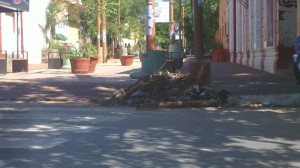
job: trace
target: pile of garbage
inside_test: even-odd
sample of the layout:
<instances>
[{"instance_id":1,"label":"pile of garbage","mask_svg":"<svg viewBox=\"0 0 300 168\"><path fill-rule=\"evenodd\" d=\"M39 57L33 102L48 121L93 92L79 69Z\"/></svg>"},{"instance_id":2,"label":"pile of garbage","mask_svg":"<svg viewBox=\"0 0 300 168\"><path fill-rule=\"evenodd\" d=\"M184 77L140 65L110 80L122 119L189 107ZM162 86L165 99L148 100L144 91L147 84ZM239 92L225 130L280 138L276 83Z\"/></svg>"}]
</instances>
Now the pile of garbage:
<instances>
[{"instance_id":1,"label":"pile of garbage","mask_svg":"<svg viewBox=\"0 0 300 168\"><path fill-rule=\"evenodd\" d=\"M139 81L133 85L127 88L123 88L117 91L113 94L112 98L116 104L128 105L133 106L141 107L156 106L165 106L163 107L172 106L195 106L196 103L200 106L214 106L222 104L225 104L230 93L223 89L219 91L213 89L203 85L201 85L201 81L196 80L195 76L189 74L173 73L166 71L161 71L151 75L147 78Z\"/></svg>"}]
</instances>

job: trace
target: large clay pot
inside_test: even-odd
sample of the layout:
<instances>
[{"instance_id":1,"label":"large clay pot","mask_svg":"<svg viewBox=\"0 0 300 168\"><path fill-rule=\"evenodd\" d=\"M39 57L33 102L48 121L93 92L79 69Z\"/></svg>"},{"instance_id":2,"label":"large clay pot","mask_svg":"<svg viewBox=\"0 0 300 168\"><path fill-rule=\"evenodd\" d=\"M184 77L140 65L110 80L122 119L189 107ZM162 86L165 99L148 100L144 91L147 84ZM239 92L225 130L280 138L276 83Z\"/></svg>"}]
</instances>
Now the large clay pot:
<instances>
[{"instance_id":1,"label":"large clay pot","mask_svg":"<svg viewBox=\"0 0 300 168\"><path fill-rule=\"evenodd\" d=\"M121 65L124 66L128 66L132 65L135 55L120 55L119 58L121 62Z\"/></svg>"},{"instance_id":2,"label":"large clay pot","mask_svg":"<svg viewBox=\"0 0 300 168\"><path fill-rule=\"evenodd\" d=\"M72 58L71 60L70 58L71 68L72 73L76 73L83 74L88 73L90 61L90 58Z\"/></svg>"},{"instance_id":3,"label":"large clay pot","mask_svg":"<svg viewBox=\"0 0 300 168\"><path fill-rule=\"evenodd\" d=\"M98 62L98 57L90 57L90 62L89 66L88 73L94 73L96 66Z\"/></svg>"}]
</instances>

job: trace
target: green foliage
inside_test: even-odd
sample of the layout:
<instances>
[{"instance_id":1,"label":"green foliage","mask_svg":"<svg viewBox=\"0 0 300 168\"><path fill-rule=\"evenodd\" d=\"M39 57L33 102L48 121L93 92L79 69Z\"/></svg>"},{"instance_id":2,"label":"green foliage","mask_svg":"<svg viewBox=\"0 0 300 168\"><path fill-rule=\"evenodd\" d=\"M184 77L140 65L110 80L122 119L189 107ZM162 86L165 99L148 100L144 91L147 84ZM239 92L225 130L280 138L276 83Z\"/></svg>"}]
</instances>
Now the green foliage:
<instances>
[{"instance_id":1,"label":"green foliage","mask_svg":"<svg viewBox=\"0 0 300 168\"><path fill-rule=\"evenodd\" d=\"M63 56L68 59L81 58L85 58L85 56L83 51L78 49L73 49L69 51Z\"/></svg>"},{"instance_id":2,"label":"green foliage","mask_svg":"<svg viewBox=\"0 0 300 168\"><path fill-rule=\"evenodd\" d=\"M184 28L184 33L188 44L193 42L194 34L193 18L192 7L191 1L186 0L184 4L185 8L184 25L185 25Z\"/></svg>"},{"instance_id":3,"label":"green foliage","mask_svg":"<svg viewBox=\"0 0 300 168\"><path fill-rule=\"evenodd\" d=\"M58 13L63 10L62 9L59 3L56 2L51 0L46 9L46 24L45 28L48 29L50 29L51 37L53 37L55 33L55 28L56 24L60 23L59 22L58 15Z\"/></svg>"},{"instance_id":4,"label":"green foliage","mask_svg":"<svg viewBox=\"0 0 300 168\"><path fill-rule=\"evenodd\" d=\"M58 20L57 16L60 11L62 10L59 4L54 1L50 1L50 3L49 3L47 8L46 9L46 22L47 26L49 26L57 24Z\"/></svg>"},{"instance_id":5,"label":"green foliage","mask_svg":"<svg viewBox=\"0 0 300 168\"><path fill-rule=\"evenodd\" d=\"M169 24L167 23L159 23L157 24L156 25L156 39L155 43L160 45L163 48L167 48L170 41L169 32Z\"/></svg>"},{"instance_id":6,"label":"green foliage","mask_svg":"<svg viewBox=\"0 0 300 168\"><path fill-rule=\"evenodd\" d=\"M134 38L139 39L143 38L145 34L145 27L146 21L144 16L146 15L145 10L146 12L146 5L145 1L137 0L121 0L121 33L123 38L131 38L132 35L134 35Z\"/></svg>"},{"instance_id":7,"label":"green foliage","mask_svg":"<svg viewBox=\"0 0 300 168\"><path fill-rule=\"evenodd\" d=\"M87 38L96 39L97 37L97 17L98 11L97 6L98 8L97 1L95 0L82 0L82 2L85 7L85 8L81 14L80 17L80 23L82 30L81 30L83 38Z\"/></svg>"},{"instance_id":8,"label":"green foliage","mask_svg":"<svg viewBox=\"0 0 300 168\"><path fill-rule=\"evenodd\" d=\"M81 14L81 20L82 36L92 39L93 43L96 43L97 37L97 26L98 6L100 9L100 13L105 12L106 16L106 22L107 38L110 43L113 38L117 38L118 32L118 0L105 0L104 5L102 2L98 4L97 0L81 0L85 8ZM144 17L146 9L146 5L145 1L137 0L121 0L121 18L120 16L121 24L121 36L124 38L134 38L140 40L142 40L145 35L145 19Z\"/></svg>"},{"instance_id":9,"label":"green foliage","mask_svg":"<svg viewBox=\"0 0 300 168\"><path fill-rule=\"evenodd\" d=\"M91 43L88 43L83 45L82 44L81 49L85 55L90 56L95 56L97 52L97 50L95 46Z\"/></svg>"},{"instance_id":10,"label":"green foliage","mask_svg":"<svg viewBox=\"0 0 300 168\"><path fill-rule=\"evenodd\" d=\"M209 49L213 48L217 45L218 45L215 40L215 32L216 32L218 28L219 8L219 1L221 0L203 0L203 39L204 49L205 51L209 51ZM193 35L194 30L193 21L193 17L191 1L185 1L185 14L184 18L185 24L185 35L187 39L188 43L193 43L194 33Z\"/></svg>"},{"instance_id":11,"label":"green foliage","mask_svg":"<svg viewBox=\"0 0 300 168\"><path fill-rule=\"evenodd\" d=\"M215 34L218 28L219 24L219 0L204 0L203 3L203 33L204 49L205 51L209 51L209 49L215 48L217 44L215 40Z\"/></svg>"},{"instance_id":12,"label":"green foliage","mask_svg":"<svg viewBox=\"0 0 300 168\"><path fill-rule=\"evenodd\" d=\"M61 50L63 47L64 46L60 43L56 41L50 41L49 43L49 47L47 48L52 49L56 49Z\"/></svg>"},{"instance_id":13,"label":"green foliage","mask_svg":"<svg viewBox=\"0 0 300 168\"><path fill-rule=\"evenodd\" d=\"M69 26L74 27L79 27L79 18L81 11L79 7L73 4L66 0L50 0L48 5L46 9L46 29L50 29L51 37L54 38L55 38L55 27L57 24L62 22L65 23L69 24Z\"/></svg>"},{"instance_id":14,"label":"green foliage","mask_svg":"<svg viewBox=\"0 0 300 168\"><path fill-rule=\"evenodd\" d=\"M67 52L66 50L66 55L65 53L64 57L69 59L74 58L86 58L93 57L95 56L97 52L96 48L93 44L89 43L85 43L87 44L82 44L79 49L75 48L70 48Z\"/></svg>"},{"instance_id":15,"label":"green foliage","mask_svg":"<svg viewBox=\"0 0 300 168\"><path fill-rule=\"evenodd\" d=\"M54 39L64 41L68 40L67 39L67 37L65 35L61 34L55 34L55 35Z\"/></svg>"}]
</instances>

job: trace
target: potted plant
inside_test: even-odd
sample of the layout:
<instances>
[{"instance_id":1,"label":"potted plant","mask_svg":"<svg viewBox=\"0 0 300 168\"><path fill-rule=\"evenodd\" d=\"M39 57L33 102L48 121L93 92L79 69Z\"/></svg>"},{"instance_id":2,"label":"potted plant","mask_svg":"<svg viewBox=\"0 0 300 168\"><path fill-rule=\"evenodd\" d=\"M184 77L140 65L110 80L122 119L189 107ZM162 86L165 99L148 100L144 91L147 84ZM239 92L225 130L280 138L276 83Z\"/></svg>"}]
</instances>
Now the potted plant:
<instances>
[{"instance_id":1,"label":"potted plant","mask_svg":"<svg viewBox=\"0 0 300 168\"><path fill-rule=\"evenodd\" d=\"M128 66L132 65L135 55L131 54L130 49L130 44L125 44L125 46L126 47L122 48L123 47L119 48L119 54L121 53L121 55L119 55L119 58L121 62L121 65L124 66Z\"/></svg>"},{"instance_id":2,"label":"potted plant","mask_svg":"<svg viewBox=\"0 0 300 168\"><path fill-rule=\"evenodd\" d=\"M98 62L98 58L96 54L97 52L97 50L95 46L90 43L86 43L88 44L85 44L81 47L85 55L90 58L90 62L89 66L88 73L94 73L96 66Z\"/></svg>"},{"instance_id":3,"label":"potted plant","mask_svg":"<svg viewBox=\"0 0 300 168\"><path fill-rule=\"evenodd\" d=\"M84 43L86 44L82 44L78 47L71 47L66 53L64 57L68 59L70 59L72 73L93 73L95 69L95 67L98 61L98 59L96 56L96 48L90 43Z\"/></svg>"},{"instance_id":4,"label":"potted plant","mask_svg":"<svg viewBox=\"0 0 300 168\"><path fill-rule=\"evenodd\" d=\"M71 67L71 71L72 73L76 73L83 74L88 73L90 61L90 56L85 54L83 50L79 49L72 49L65 54L65 58L70 59Z\"/></svg>"}]
</instances>

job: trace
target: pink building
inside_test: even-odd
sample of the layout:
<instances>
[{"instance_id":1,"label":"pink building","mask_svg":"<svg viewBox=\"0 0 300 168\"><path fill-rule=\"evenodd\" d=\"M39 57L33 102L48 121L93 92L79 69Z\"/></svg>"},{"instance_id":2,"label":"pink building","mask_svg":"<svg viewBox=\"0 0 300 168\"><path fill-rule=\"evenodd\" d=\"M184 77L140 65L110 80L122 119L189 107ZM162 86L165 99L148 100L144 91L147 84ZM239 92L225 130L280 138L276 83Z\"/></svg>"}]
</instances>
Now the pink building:
<instances>
[{"instance_id":1,"label":"pink building","mask_svg":"<svg viewBox=\"0 0 300 168\"><path fill-rule=\"evenodd\" d=\"M294 52L294 40L297 34L297 0L225 0L220 0L220 27L217 36L219 40L223 44L224 48L228 49L230 53L230 58L231 62L235 62L268 72L289 77L292 76L290 59ZM225 16L226 21L223 20Z\"/></svg>"}]
</instances>

